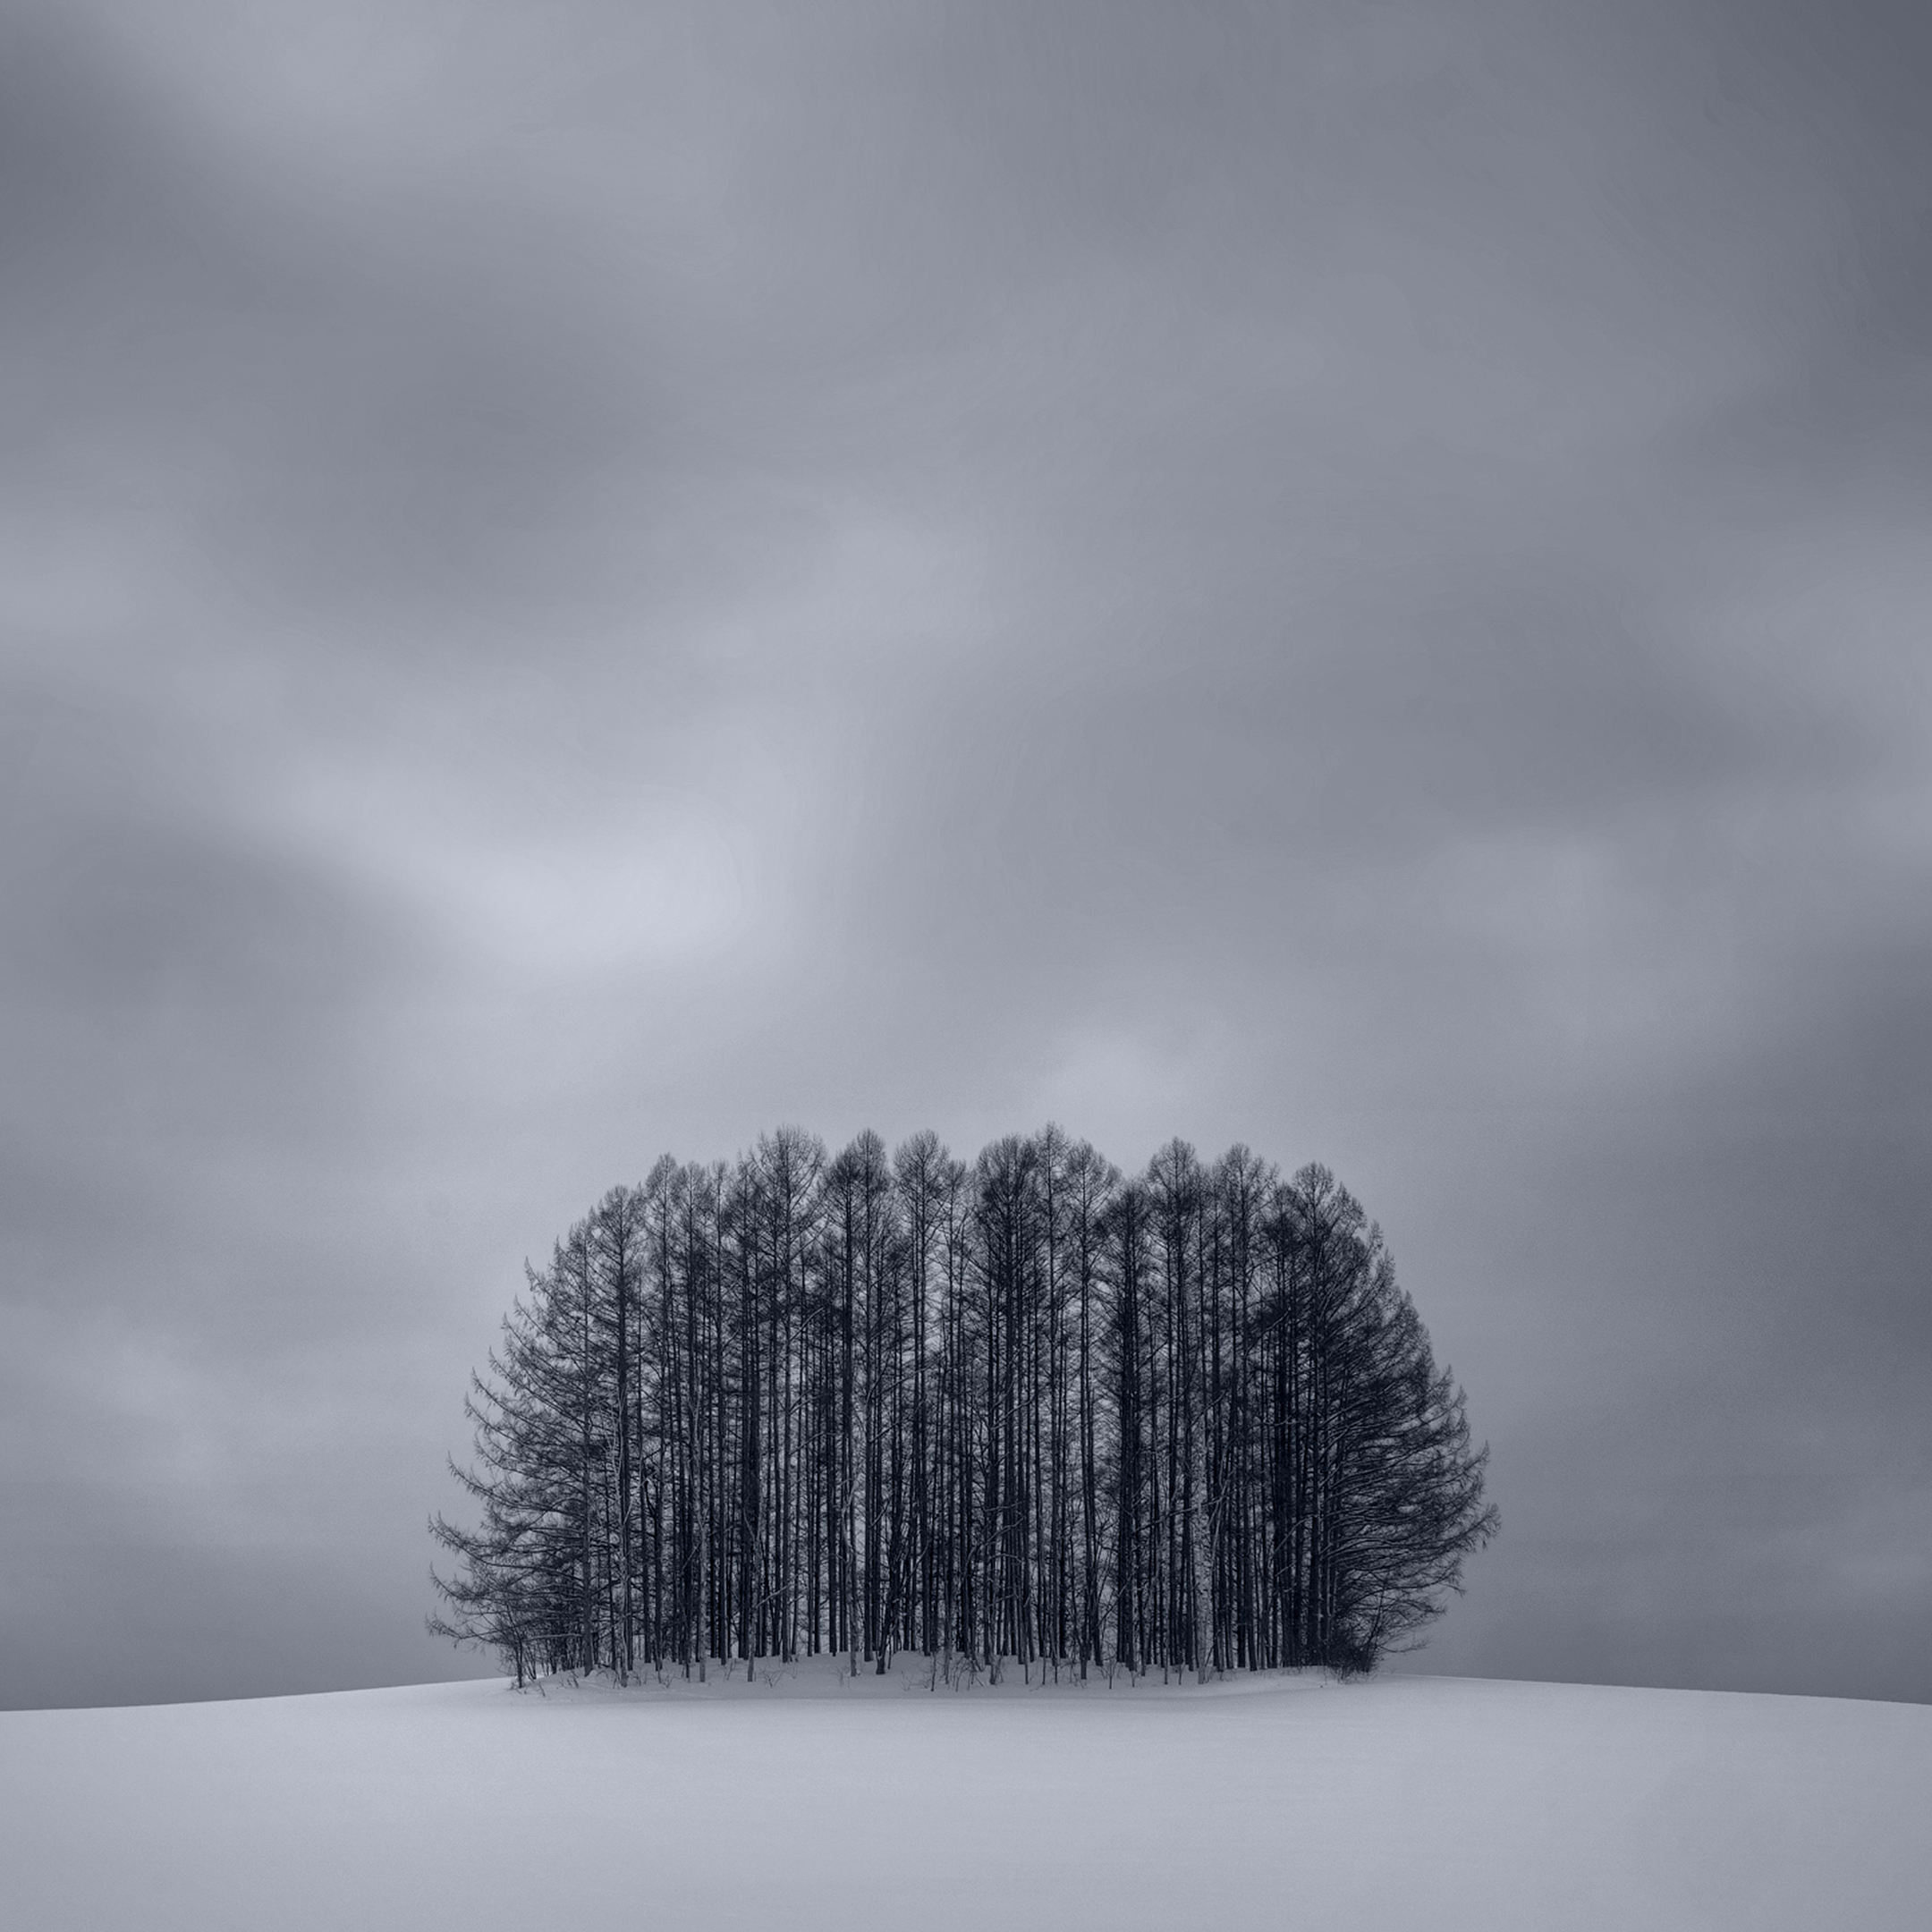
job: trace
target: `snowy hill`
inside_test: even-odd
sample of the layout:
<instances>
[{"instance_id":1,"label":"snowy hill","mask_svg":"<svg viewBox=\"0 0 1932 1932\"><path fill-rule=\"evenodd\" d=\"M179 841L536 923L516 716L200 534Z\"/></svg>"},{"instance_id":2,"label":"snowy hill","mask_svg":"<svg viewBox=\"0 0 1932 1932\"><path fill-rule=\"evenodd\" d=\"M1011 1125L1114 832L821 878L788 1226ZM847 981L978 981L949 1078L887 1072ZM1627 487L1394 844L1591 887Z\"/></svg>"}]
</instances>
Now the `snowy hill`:
<instances>
[{"instance_id":1,"label":"snowy hill","mask_svg":"<svg viewBox=\"0 0 1932 1932\"><path fill-rule=\"evenodd\" d=\"M1340 1686L1315 1677L1184 1688L1001 1688L930 1696L907 1675L850 1684L820 1669L778 1684L508 1690L500 1681L233 1703L0 1714L0 1919L24 1932L129 1927L200 1932L613 1928L1537 1928L1924 1927L1932 1889L1932 1707L1847 1701L1402 1677Z\"/></svg>"}]
</instances>

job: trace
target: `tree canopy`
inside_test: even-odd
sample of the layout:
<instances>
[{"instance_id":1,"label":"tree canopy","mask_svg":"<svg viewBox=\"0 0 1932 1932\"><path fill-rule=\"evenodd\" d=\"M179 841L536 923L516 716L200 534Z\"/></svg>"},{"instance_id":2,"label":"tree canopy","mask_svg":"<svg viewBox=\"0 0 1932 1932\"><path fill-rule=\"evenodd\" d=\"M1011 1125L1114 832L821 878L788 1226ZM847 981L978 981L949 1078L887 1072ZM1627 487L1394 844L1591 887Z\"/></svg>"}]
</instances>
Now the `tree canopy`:
<instances>
[{"instance_id":1,"label":"tree canopy","mask_svg":"<svg viewBox=\"0 0 1932 1932\"><path fill-rule=\"evenodd\" d=\"M563 1669L692 1673L831 1651L883 1674L894 1653L919 1653L940 1674L1204 1673L1318 1665L1359 1673L1416 1640L1496 1526L1459 1386L1440 1368L1377 1226L1323 1166L1283 1175L1239 1145L1209 1165L1175 1140L1133 1177L1052 1127L993 1142L969 1166L922 1132L892 1153L869 1131L834 1156L809 1132L782 1127L731 1164L659 1162L641 1185L612 1189L534 1268L468 1399L475 1460L454 1470L473 1507L431 1528L451 1557L432 1630L496 1650L519 1675Z\"/></svg>"}]
</instances>

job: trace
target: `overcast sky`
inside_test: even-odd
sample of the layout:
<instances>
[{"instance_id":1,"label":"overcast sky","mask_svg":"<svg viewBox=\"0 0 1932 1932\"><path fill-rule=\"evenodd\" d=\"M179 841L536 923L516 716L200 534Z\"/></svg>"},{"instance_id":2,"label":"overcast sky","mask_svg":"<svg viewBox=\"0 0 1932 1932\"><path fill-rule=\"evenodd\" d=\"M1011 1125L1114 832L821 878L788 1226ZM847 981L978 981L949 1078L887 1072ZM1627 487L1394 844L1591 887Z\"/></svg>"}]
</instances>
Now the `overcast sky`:
<instances>
[{"instance_id":1,"label":"overcast sky","mask_svg":"<svg viewBox=\"0 0 1932 1932\"><path fill-rule=\"evenodd\" d=\"M959 1153L1050 1117L1132 1166L1168 1136L1332 1165L1370 1208L1485 1436L1504 1527L1420 1665L1480 1674L1932 1699L1932 13L1919 4L1670 0L814 8L365 0L0 4L0 1703L106 1702L403 1681L479 1669L425 1636L428 1512L450 1504L463 1388L533 1257L611 1184L797 1120L833 1139L934 1126Z\"/></svg>"}]
</instances>

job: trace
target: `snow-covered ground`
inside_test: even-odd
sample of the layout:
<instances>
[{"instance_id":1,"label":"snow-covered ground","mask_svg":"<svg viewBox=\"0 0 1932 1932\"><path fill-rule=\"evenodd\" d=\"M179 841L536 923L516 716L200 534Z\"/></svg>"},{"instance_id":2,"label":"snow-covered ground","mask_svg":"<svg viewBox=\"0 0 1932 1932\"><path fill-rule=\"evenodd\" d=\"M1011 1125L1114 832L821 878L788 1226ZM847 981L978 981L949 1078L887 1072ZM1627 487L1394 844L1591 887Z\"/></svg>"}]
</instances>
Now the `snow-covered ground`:
<instances>
[{"instance_id":1,"label":"snow-covered ground","mask_svg":"<svg viewBox=\"0 0 1932 1932\"><path fill-rule=\"evenodd\" d=\"M203 1705L0 1714L0 1923L24 1932L74 1928L255 1932L748 1928L1920 1928L1932 1924L1932 1707L1410 1677L1339 1686L1311 1676L1233 1685L928 1693L906 1678L845 1683L820 1669L779 1685L509 1690L499 1682Z\"/></svg>"}]
</instances>

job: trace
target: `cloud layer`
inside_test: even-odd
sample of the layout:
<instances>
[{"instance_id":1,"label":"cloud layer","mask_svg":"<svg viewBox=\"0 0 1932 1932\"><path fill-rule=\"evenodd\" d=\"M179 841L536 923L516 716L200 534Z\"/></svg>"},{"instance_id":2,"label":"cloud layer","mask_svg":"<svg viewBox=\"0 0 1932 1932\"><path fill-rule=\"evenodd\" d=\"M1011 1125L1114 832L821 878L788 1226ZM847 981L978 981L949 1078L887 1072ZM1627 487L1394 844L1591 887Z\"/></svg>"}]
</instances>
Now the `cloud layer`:
<instances>
[{"instance_id":1,"label":"cloud layer","mask_svg":"<svg viewBox=\"0 0 1932 1932\"><path fill-rule=\"evenodd\" d=\"M1932 1041L1928 489L1927 27L1907 8L1202 7L502 10L390 4L12 8L0 16L0 1700L92 1701L407 1678L455 1666L420 1635L426 1538L462 1395L528 1252L662 1150L724 1155L776 1120L981 1140L1053 1115L1130 1164L1170 1133L1333 1164L1377 1215L1494 1453L1505 1533L1428 1656L1441 1668L1928 1698Z\"/></svg>"}]
</instances>

